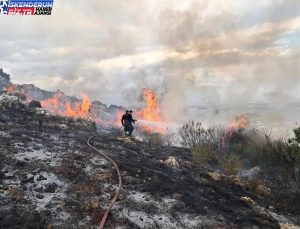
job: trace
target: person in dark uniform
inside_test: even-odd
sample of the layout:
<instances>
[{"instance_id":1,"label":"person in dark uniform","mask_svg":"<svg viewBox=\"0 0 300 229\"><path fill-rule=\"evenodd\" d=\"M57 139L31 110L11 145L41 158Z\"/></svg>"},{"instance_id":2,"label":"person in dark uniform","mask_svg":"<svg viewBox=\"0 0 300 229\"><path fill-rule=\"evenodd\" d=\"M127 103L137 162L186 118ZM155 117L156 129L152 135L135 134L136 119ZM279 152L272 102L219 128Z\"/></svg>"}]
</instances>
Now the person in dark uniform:
<instances>
[{"instance_id":1,"label":"person in dark uniform","mask_svg":"<svg viewBox=\"0 0 300 229\"><path fill-rule=\"evenodd\" d=\"M124 127L125 134L128 136L132 136L131 135L134 129L133 123L134 123L138 120L134 120L132 116L132 110L131 110L127 112L122 116L122 121L121 119L122 124Z\"/></svg>"},{"instance_id":2,"label":"person in dark uniform","mask_svg":"<svg viewBox=\"0 0 300 229\"><path fill-rule=\"evenodd\" d=\"M127 109L124 114L122 116L121 121L123 127L124 125L124 121L126 120L129 113L129 112Z\"/></svg>"}]
</instances>

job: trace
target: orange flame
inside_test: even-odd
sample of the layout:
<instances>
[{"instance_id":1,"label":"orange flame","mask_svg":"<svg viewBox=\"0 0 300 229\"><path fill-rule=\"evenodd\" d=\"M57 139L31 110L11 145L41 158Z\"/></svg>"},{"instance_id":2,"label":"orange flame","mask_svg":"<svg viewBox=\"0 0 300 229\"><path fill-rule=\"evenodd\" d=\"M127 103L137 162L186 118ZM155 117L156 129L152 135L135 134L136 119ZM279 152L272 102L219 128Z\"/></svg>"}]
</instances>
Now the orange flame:
<instances>
[{"instance_id":1,"label":"orange flame","mask_svg":"<svg viewBox=\"0 0 300 229\"><path fill-rule=\"evenodd\" d=\"M144 131L149 132L156 132L161 133L165 132L164 128L163 128L159 126L159 122L161 122L161 114L160 116L161 111L159 105L158 105L155 93L151 90L147 88L146 88L144 89L143 90L143 95L145 103L145 107L140 111L136 112L138 119L140 119L148 121L157 122L156 125L151 125L143 124L139 125Z\"/></svg>"},{"instance_id":2,"label":"orange flame","mask_svg":"<svg viewBox=\"0 0 300 229\"><path fill-rule=\"evenodd\" d=\"M229 129L244 129L248 127L249 125L249 120L246 114L242 114L244 115L238 116L233 120L229 123Z\"/></svg>"},{"instance_id":3,"label":"orange flame","mask_svg":"<svg viewBox=\"0 0 300 229\"><path fill-rule=\"evenodd\" d=\"M18 92L22 95L26 97L26 101L29 102L32 100L32 96L23 88L21 87L17 87L17 85L12 84L9 86L4 88L4 92L5 91L10 94L14 92Z\"/></svg>"},{"instance_id":4,"label":"orange flame","mask_svg":"<svg viewBox=\"0 0 300 229\"><path fill-rule=\"evenodd\" d=\"M88 96L82 93L81 95L82 99L82 102L76 102L74 106L74 108L72 108L71 104L68 100L66 103L64 107L65 109L63 113L64 116L71 117L79 117L83 118L88 116L89 111L90 107L91 104L89 99Z\"/></svg>"},{"instance_id":5,"label":"orange flame","mask_svg":"<svg viewBox=\"0 0 300 229\"><path fill-rule=\"evenodd\" d=\"M44 107L46 109L51 113L55 114L59 114L59 101L63 94L58 92L56 92L52 98L50 98L40 101L43 108Z\"/></svg>"},{"instance_id":6,"label":"orange flame","mask_svg":"<svg viewBox=\"0 0 300 229\"><path fill-rule=\"evenodd\" d=\"M121 119L123 115L124 112L122 111L117 111L117 115L116 113L117 118L116 122L114 124L119 127L121 127Z\"/></svg>"},{"instance_id":7,"label":"orange flame","mask_svg":"<svg viewBox=\"0 0 300 229\"><path fill-rule=\"evenodd\" d=\"M138 116L139 116L143 119L149 121L161 121L160 113L160 109L158 105L157 104L156 96L154 92L151 90L147 88L146 87L143 91L143 94L146 105L144 109L139 112L138 111Z\"/></svg>"},{"instance_id":8,"label":"orange flame","mask_svg":"<svg viewBox=\"0 0 300 229\"><path fill-rule=\"evenodd\" d=\"M40 101L43 108L47 109L50 113L63 116L72 117L79 117L84 118L88 116L89 111L91 104L89 99L87 95L81 93L82 101L80 102L76 102L76 103L72 105L70 101L62 102L63 97L63 93L59 92L57 92L52 97L42 101Z\"/></svg>"}]
</instances>

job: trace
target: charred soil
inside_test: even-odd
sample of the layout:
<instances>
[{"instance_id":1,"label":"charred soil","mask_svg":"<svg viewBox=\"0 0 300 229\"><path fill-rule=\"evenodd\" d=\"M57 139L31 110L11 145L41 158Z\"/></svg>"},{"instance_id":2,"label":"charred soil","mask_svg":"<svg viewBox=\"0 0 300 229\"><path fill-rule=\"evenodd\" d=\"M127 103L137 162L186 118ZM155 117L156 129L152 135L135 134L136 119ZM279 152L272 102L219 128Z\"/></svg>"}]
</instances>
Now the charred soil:
<instances>
[{"instance_id":1,"label":"charred soil","mask_svg":"<svg viewBox=\"0 0 300 229\"><path fill-rule=\"evenodd\" d=\"M193 162L192 155L186 149L175 147L168 147L130 139L123 137L117 132L105 133L96 131L95 124L87 120L76 120L54 116L39 116L31 112L24 106L16 107L0 107L0 169L0 228L97 228L107 206L114 193L117 182L116 171L108 162L86 144L87 139L91 136L95 136L91 142L95 147L109 155L118 165L122 173L123 185L120 197L111 212L106 223L106 228L256 228L280 228L280 219L285 218L275 209L270 210L271 205L276 206L275 197L254 194L247 190L233 177L229 177L218 174ZM174 159L175 163L167 163L170 156ZM39 123L42 118L42 127Z\"/></svg>"}]
</instances>

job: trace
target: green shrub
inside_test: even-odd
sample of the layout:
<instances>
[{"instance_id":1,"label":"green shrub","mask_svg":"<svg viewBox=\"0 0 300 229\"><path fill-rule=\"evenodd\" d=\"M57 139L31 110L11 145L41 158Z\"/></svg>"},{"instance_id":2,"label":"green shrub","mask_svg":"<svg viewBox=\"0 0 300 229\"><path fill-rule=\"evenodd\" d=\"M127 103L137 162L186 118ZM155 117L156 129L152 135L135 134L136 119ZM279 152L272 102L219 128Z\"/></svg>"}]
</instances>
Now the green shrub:
<instances>
[{"instance_id":1,"label":"green shrub","mask_svg":"<svg viewBox=\"0 0 300 229\"><path fill-rule=\"evenodd\" d=\"M222 158L220 162L220 165L223 171L226 175L233 175L237 173L241 168L241 161L239 156L232 154L228 154Z\"/></svg>"},{"instance_id":2,"label":"green shrub","mask_svg":"<svg viewBox=\"0 0 300 229\"><path fill-rule=\"evenodd\" d=\"M193 157L194 160L201 164L205 164L207 163L214 158L214 153L208 148L204 146L196 146L191 150Z\"/></svg>"}]
</instances>

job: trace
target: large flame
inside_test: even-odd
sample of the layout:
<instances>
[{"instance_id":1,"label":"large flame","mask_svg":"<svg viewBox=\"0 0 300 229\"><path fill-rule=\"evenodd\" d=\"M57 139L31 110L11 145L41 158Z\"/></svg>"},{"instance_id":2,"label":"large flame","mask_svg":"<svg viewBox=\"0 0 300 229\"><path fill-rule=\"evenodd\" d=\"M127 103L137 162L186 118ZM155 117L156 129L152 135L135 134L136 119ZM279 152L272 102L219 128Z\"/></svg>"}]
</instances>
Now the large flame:
<instances>
[{"instance_id":1,"label":"large flame","mask_svg":"<svg viewBox=\"0 0 300 229\"><path fill-rule=\"evenodd\" d=\"M156 132L161 133L165 132L165 128L163 128L161 124L160 126L161 118L161 111L159 105L158 105L156 96L154 92L148 88L144 88L146 89L143 89L143 96L145 104L145 107L139 111L136 112L136 117L142 121L151 121L149 122L141 122L140 126L144 131L149 132Z\"/></svg>"},{"instance_id":2,"label":"large flame","mask_svg":"<svg viewBox=\"0 0 300 229\"><path fill-rule=\"evenodd\" d=\"M41 101L41 104L43 108L47 109L50 113L63 116L70 117L77 117L84 118L88 116L90 107L91 105L90 101L87 95L81 93L82 101L73 103L73 105L70 100L64 101L66 102L61 101L63 97L63 93L58 92L53 95L53 97Z\"/></svg>"},{"instance_id":3,"label":"large flame","mask_svg":"<svg viewBox=\"0 0 300 229\"><path fill-rule=\"evenodd\" d=\"M151 90L147 88L143 89L143 95L145 103L145 107L140 111L136 114L144 120L151 121L161 121L160 110L159 106L158 106L156 97L155 93Z\"/></svg>"},{"instance_id":4,"label":"large flame","mask_svg":"<svg viewBox=\"0 0 300 229\"><path fill-rule=\"evenodd\" d=\"M59 107L59 105L60 99L63 95L64 94L58 91L54 93L53 97L40 101L43 108L47 109L50 113L55 114L60 114Z\"/></svg>"},{"instance_id":5,"label":"large flame","mask_svg":"<svg viewBox=\"0 0 300 229\"><path fill-rule=\"evenodd\" d=\"M91 104L89 99L88 96L82 93L81 92L82 102L76 102L72 108L72 106L70 102L68 100L64 106L64 111L63 115L69 117L79 117L83 118L88 116L89 111L90 107Z\"/></svg>"}]
</instances>

